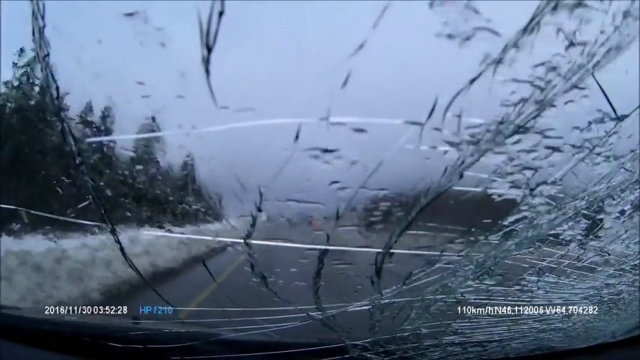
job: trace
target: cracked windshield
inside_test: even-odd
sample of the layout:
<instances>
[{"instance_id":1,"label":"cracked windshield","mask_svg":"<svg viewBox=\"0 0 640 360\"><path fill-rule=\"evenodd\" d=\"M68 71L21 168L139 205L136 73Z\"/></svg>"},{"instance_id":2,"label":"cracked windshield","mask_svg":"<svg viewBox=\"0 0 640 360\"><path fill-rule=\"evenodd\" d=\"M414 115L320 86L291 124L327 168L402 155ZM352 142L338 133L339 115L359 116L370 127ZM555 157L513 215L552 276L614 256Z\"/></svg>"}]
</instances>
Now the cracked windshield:
<instances>
[{"instance_id":1,"label":"cracked windshield","mask_svg":"<svg viewBox=\"0 0 640 360\"><path fill-rule=\"evenodd\" d=\"M1 311L66 323L121 324L131 328L120 337L131 345L144 328L208 333L210 345L225 339L346 346L353 357L474 359L526 355L613 341L633 334L639 327L639 11L637 1L445 1L417 2L137 1L117 2L2 2L2 91L0 97L0 167ZM175 339L175 352L189 347Z\"/></svg>"}]
</instances>

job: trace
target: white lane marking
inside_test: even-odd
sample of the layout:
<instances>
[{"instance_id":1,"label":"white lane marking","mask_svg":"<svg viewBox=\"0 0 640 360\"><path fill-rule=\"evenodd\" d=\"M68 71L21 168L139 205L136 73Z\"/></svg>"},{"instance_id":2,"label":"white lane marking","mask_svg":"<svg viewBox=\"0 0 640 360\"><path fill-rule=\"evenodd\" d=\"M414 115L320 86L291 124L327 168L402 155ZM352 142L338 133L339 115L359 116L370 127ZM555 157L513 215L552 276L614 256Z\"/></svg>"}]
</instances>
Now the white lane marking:
<instances>
[{"instance_id":1,"label":"white lane marking","mask_svg":"<svg viewBox=\"0 0 640 360\"><path fill-rule=\"evenodd\" d=\"M105 227L106 224L87 221L55 215L37 211L15 206L9 205L0 204L0 208L10 209L15 210L26 212L33 214L42 216L56 219L75 223L94 226Z\"/></svg>"},{"instance_id":2,"label":"white lane marking","mask_svg":"<svg viewBox=\"0 0 640 360\"><path fill-rule=\"evenodd\" d=\"M461 230L468 230L467 228L454 226L437 224L433 223L419 223L419 224L432 227L437 227L450 229Z\"/></svg>"},{"instance_id":3,"label":"white lane marking","mask_svg":"<svg viewBox=\"0 0 640 360\"><path fill-rule=\"evenodd\" d=\"M495 177L489 175L478 173L466 171L467 172L464 172L465 175L478 177L485 178L497 181L506 182L507 182L506 180Z\"/></svg>"},{"instance_id":4,"label":"white lane marking","mask_svg":"<svg viewBox=\"0 0 640 360\"><path fill-rule=\"evenodd\" d=\"M365 252L383 252L383 249L371 248L361 248L342 246L316 245L304 244L286 243L262 240L255 240L246 240L249 244L258 245L277 246L284 247L310 249L327 250L356 251ZM148 231L144 231L141 233L152 235L174 237L190 238L213 241L218 241L236 243L243 243L246 241L242 239L205 236L182 234L175 234L160 232ZM462 257L466 255L462 254L431 251L405 250L390 250L391 253L403 254L426 255L449 257Z\"/></svg>"},{"instance_id":5,"label":"white lane marking","mask_svg":"<svg viewBox=\"0 0 640 360\"><path fill-rule=\"evenodd\" d=\"M457 190L473 192L486 192L490 194L505 194L520 195L518 196L524 195L524 191L520 190L502 190L483 188L461 187L454 187L451 189Z\"/></svg>"}]
</instances>

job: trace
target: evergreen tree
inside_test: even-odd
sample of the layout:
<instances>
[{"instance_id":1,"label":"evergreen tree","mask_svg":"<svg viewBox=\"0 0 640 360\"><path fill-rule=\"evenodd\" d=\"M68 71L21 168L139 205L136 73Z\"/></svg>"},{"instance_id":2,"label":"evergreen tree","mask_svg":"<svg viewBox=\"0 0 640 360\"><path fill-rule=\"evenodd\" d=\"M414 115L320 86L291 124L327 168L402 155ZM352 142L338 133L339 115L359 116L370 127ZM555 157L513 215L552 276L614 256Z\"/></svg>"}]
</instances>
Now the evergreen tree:
<instances>
[{"instance_id":1,"label":"evergreen tree","mask_svg":"<svg viewBox=\"0 0 640 360\"><path fill-rule=\"evenodd\" d=\"M3 83L0 93L0 177L0 203L34 210L55 215L100 222L100 214L92 204L86 190L85 179L81 177L71 152L61 135L57 113L45 96L47 90L40 86L39 68L36 59L22 47L16 54L12 77ZM73 120L63 95L62 114L71 123L88 172L105 202L108 214L116 224L131 223L154 225L167 222L179 225L196 222L207 222L220 220L222 213L220 202L198 183L194 158L191 153L179 172L161 164L167 146L162 137L139 138L134 141L133 157L127 158L117 154L115 141L85 142L89 138L113 135L116 120L113 107L104 106L97 115L92 101L88 101ZM60 229L78 229L76 224L46 217L22 214L14 210L0 209L0 234L14 229L16 224L20 225L19 233L47 228ZM138 134L148 134L161 132L157 118L152 117L140 126Z\"/></svg>"}]
</instances>

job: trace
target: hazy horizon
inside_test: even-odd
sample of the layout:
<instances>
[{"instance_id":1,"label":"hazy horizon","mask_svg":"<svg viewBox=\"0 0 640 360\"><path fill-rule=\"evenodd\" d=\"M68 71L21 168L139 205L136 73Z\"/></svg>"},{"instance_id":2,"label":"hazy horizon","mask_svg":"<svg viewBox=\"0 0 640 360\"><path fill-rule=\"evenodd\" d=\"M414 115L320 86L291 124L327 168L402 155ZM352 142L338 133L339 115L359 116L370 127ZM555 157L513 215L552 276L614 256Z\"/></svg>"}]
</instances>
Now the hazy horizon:
<instances>
[{"instance_id":1,"label":"hazy horizon","mask_svg":"<svg viewBox=\"0 0 640 360\"><path fill-rule=\"evenodd\" d=\"M451 4L434 11L421 2L395 2L373 32L373 26L385 2L228 2L220 39L212 58L212 83L221 106L218 110L209 95L201 64L197 16L208 12L209 2L74 2L47 2L48 27L52 56L63 91L68 91L71 108L76 111L89 99L98 107L110 104L116 109L116 135L132 134L145 117L155 115L165 131L193 129L269 119L320 119L330 110L330 116L424 121L437 97L438 103L429 126L438 127L446 114L448 128L455 129L454 115L494 122L503 112L501 102L510 92L523 89L506 81L529 73L531 65L564 47L562 38L541 37L520 61L499 71L494 78L483 78L444 115L444 105L459 88L476 73L487 53L496 53L538 6L536 2L477 2L480 12L493 14L490 20ZM322 203L331 208L352 195L343 188L357 189L382 158L387 158L379 171L366 183L369 188L410 189L425 178L438 179L446 162L404 145L417 145L419 129L413 126L359 124L369 132L364 133L320 122L303 125L298 143L294 144L297 123L258 126L167 137L167 160L177 165L187 151L193 152L206 185L223 196L230 213L246 213L256 198L258 185L264 188L268 200L297 199ZM593 117L596 110L609 108L593 81L587 80L584 99L549 110L540 121L549 126L567 142L581 143L584 135L572 133L571 127ZM622 114L637 106L638 91L638 67L623 64L638 64L638 43L597 75ZM2 2L2 78L6 80L14 52L21 46L32 48L29 2ZM471 26L490 26L496 32L479 32L472 41L461 45L438 34ZM314 147L332 148L340 151L310 159ZM426 129L422 145L434 145L436 133ZM632 136L626 146L637 144L637 132L627 123ZM453 21L460 12L467 23ZM249 191L245 192L235 179L240 178ZM132 141L122 140L118 144L128 148ZM368 40L360 52L354 53L363 40ZM333 181L339 181L341 186L328 186Z\"/></svg>"}]
</instances>

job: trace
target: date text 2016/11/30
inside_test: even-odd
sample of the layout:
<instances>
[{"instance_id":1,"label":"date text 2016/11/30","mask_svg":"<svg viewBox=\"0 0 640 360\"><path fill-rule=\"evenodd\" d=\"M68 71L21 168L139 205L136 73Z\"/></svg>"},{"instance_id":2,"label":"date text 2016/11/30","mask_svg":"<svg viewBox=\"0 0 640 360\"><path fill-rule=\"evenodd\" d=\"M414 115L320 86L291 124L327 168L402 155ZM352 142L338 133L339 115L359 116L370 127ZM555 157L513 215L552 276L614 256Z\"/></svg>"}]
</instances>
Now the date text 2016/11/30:
<instances>
[{"instance_id":1,"label":"date text 2016/11/30","mask_svg":"<svg viewBox=\"0 0 640 360\"><path fill-rule=\"evenodd\" d=\"M140 306L140 314L153 315L169 315L173 314L174 310L174 308L170 306Z\"/></svg>"}]
</instances>

